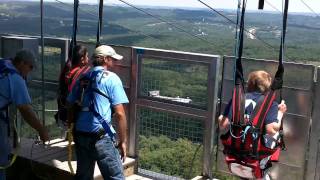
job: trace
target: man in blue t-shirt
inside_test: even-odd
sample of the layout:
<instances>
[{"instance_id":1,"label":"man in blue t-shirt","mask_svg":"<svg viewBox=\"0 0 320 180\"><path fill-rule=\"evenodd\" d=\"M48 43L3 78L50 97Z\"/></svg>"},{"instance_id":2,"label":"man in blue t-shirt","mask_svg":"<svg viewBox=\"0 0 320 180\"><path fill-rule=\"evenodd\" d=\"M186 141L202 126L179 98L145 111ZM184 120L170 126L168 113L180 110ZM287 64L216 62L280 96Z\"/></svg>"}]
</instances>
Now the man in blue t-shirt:
<instances>
[{"instance_id":1,"label":"man in blue t-shirt","mask_svg":"<svg viewBox=\"0 0 320 180\"><path fill-rule=\"evenodd\" d=\"M17 53L15 57L12 61L8 60L0 60L0 123L0 180L5 180L5 170L9 163L9 159L8 157L11 151L8 139L8 137L10 134L10 121L8 115L8 106L12 103L16 105L22 116L25 121L33 128L38 131L38 132L42 141L48 141L48 133L45 127L41 124L39 119L36 114L33 110L31 105L31 101L24 78L29 74L33 68L34 64L34 55L30 51L26 50L22 50Z\"/></svg>"},{"instance_id":2,"label":"man in blue t-shirt","mask_svg":"<svg viewBox=\"0 0 320 180\"><path fill-rule=\"evenodd\" d=\"M74 136L77 159L77 163L76 180L88 180L93 178L95 162L97 161L100 171L104 179L124 179L123 169L119 153L114 145L113 136L115 132L111 124L112 115L118 122L118 126L119 148L123 162L126 157L126 149L127 137L126 133L127 125L126 117L123 104L129 103L120 78L114 73L106 69L113 66L113 61L122 60L122 56L116 53L114 49L109 46L103 45L96 48L93 57L93 68L79 79L66 100L71 104L79 104L80 108L75 120L75 129ZM72 116L74 109L70 105L69 113L69 117ZM85 81L87 77L87 84L83 85Z\"/></svg>"}]
</instances>

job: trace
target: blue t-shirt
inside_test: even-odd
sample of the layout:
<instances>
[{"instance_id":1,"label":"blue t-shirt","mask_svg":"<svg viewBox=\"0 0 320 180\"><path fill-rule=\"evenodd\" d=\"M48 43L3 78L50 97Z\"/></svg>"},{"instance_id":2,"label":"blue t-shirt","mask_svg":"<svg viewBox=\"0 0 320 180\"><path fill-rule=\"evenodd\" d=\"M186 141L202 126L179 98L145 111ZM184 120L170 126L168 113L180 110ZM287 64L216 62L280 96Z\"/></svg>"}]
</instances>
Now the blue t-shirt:
<instances>
[{"instance_id":1,"label":"blue t-shirt","mask_svg":"<svg viewBox=\"0 0 320 180\"><path fill-rule=\"evenodd\" d=\"M250 93L246 93L245 98L246 96L245 105L245 117L250 118L250 116L253 112L258 100L262 94L257 92L254 92ZM266 116L265 120L265 124L269 124L274 122L278 122L277 118L278 112L278 103L275 101L274 101L271 106ZM232 109L231 111L232 105L232 100L230 100L224 111L223 115L226 117L228 117L230 120L232 117Z\"/></svg>"},{"instance_id":2,"label":"blue t-shirt","mask_svg":"<svg viewBox=\"0 0 320 180\"><path fill-rule=\"evenodd\" d=\"M0 60L0 70L4 67L11 69L9 70L15 73L8 73L0 72L0 108L3 108L10 103L17 105L31 104L31 99L28 92L25 80L21 76L18 72L16 68L12 65L11 61L5 60ZM6 119L6 114L5 109L2 111L0 111L0 166L4 166L4 165L8 164L8 155L11 151L8 139L8 123Z\"/></svg>"},{"instance_id":3,"label":"blue t-shirt","mask_svg":"<svg viewBox=\"0 0 320 180\"><path fill-rule=\"evenodd\" d=\"M84 76L93 71L101 71L97 75L95 79L96 83L93 83L97 89L109 97L111 101L111 105L109 99L97 93L94 93L94 99L96 107L95 108L98 113L109 123L111 122L111 106L114 106L120 104L128 103L129 102L120 79L115 73L109 71L105 71L102 66L98 66L93 68L88 72ZM99 129L103 128L101 124L98 119L94 116L92 112L88 111L80 111L78 115L78 119L76 121L76 130L84 132L98 132ZM77 101L80 96L80 81L78 80L76 84L67 98L68 102L73 103ZM90 97L89 93L86 90L83 97L82 107L89 107Z\"/></svg>"}]
</instances>

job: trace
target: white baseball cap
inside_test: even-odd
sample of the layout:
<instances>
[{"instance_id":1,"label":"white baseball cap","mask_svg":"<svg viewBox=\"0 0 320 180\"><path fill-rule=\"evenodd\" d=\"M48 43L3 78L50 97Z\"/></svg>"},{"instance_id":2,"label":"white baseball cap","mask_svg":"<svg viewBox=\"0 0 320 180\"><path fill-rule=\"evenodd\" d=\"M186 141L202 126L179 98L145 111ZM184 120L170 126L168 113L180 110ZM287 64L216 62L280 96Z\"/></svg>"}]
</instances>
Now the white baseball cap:
<instances>
[{"instance_id":1,"label":"white baseball cap","mask_svg":"<svg viewBox=\"0 0 320 180\"><path fill-rule=\"evenodd\" d=\"M97 47L94 52L93 56L96 57L101 56L105 56L103 57L108 56L114 58L116 60L122 60L123 58L124 57L116 53L116 51L111 47L106 45L102 45L98 47Z\"/></svg>"}]
</instances>

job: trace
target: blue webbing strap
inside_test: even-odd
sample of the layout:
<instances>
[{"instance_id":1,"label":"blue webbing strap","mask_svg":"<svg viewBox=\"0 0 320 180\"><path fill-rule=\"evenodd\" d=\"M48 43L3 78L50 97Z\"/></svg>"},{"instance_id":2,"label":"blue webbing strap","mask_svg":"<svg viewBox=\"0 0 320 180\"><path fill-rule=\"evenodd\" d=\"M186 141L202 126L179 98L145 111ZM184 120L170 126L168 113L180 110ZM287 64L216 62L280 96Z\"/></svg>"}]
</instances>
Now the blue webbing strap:
<instances>
[{"instance_id":1,"label":"blue webbing strap","mask_svg":"<svg viewBox=\"0 0 320 180\"><path fill-rule=\"evenodd\" d=\"M8 136L10 136L10 126L8 109L10 104L12 104L12 102L9 97L7 97L1 93L0 92L0 96L5 99L8 100L8 103L4 105L4 106L0 108L0 119L2 119L7 123L8 127ZM16 70L9 68L6 66L7 60L5 59L0 59L0 73L4 76L0 76L0 78L8 77L7 76L8 74L17 73Z\"/></svg>"},{"instance_id":2,"label":"blue webbing strap","mask_svg":"<svg viewBox=\"0 0 320 180\"><path fill-rule=\"evenodd\" d=\"M109 123L103 118L99 112L97 112L95 108L96 106L94 99L94 93L96 93L104 97L109 100L110 104L110 109L111 107L111 101L110 97L96 88L93 88L92 86L92 82L95 82L96 80L97 75L102 72L103 74L103 71L92 71L90 75L90 82L88 86L88 91L90 99L89 109L97 119L98 119L105 131L109 136L112 140L115 140L115 133L111 130L113 129L111 123Z\"/></svg>"}]
</instances>

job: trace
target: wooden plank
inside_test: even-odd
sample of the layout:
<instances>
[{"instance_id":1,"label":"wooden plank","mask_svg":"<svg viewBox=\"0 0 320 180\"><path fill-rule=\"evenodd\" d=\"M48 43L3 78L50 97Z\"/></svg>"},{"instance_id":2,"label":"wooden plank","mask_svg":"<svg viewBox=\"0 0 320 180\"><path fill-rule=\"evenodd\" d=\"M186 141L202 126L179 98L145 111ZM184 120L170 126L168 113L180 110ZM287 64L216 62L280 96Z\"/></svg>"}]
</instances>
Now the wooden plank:
<instances>
[{"instance_id":1,"label":"wooden plank","mask_svg":"<svg viewBox=\"0 0 320 180\"><path fill-rule=\"evenodd\" d=\"M20 148L18 154L21 159L28 161L25 165L30 165L32 160L32 164L38 166L43 166L43 171L48 171L47 173L57 171L56 176L66 176L60 178L62 179L73 176L70 171L68 164L68 142L63 139L57 139L51 140L49 145L46 146L42 145L36 145L33 139L27 139L23 138L25 139L21 139ZM135 160L127 157L125 162L123 164L126 177L127 176L131 176L134 172ZM103 179L97 164L95 165L94 178L96 180ZM74 172L76 171L76 159L75 155L74 144L72 144L73 148L73 154L71 163L73 168ZM40 172L43 173L47 172Z\"/></svg>"}]
</instances>

